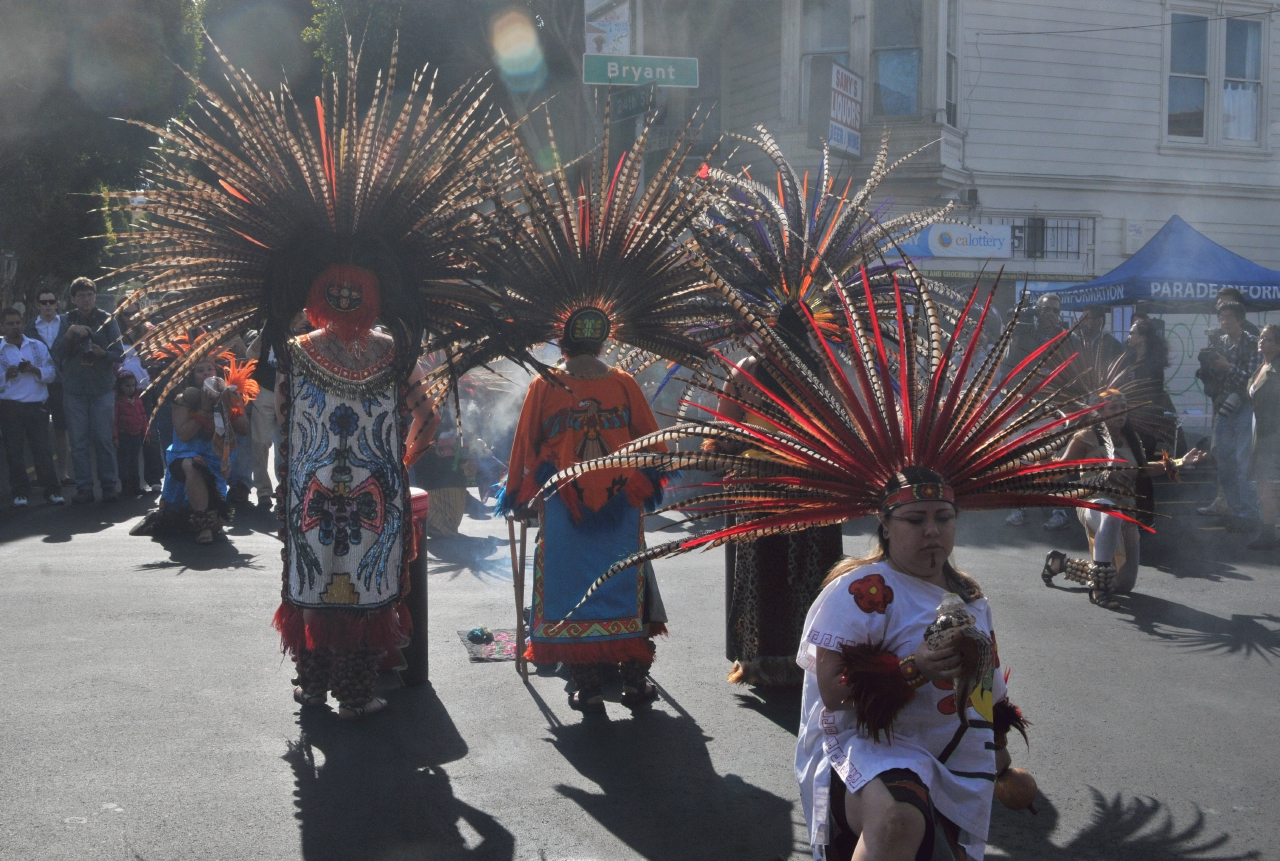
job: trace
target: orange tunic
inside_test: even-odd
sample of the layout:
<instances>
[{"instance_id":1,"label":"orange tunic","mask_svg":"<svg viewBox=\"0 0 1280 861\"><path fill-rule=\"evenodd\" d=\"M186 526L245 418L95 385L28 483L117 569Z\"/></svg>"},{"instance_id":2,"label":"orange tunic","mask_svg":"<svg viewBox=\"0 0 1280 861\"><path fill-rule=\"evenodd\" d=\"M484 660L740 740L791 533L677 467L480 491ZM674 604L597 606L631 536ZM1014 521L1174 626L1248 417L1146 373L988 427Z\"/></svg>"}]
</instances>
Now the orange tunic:
<instances>
[{"instance_id":1,"label":"orange tunic","mask_svg":"<svg viewBox=\"0 0 1280 861\"><path fill-rule=\"evenodd\" d=\"M557 370L556 377L565 387L554 385L540 376L530 384L515 433L507 478L507 495L514 508L524 504L533 497L549 474L586 460L607 455L628 442L659 429L655 417L637 382L628 374L612 368L605 374L597 378L579 377ZM576 520L580 518L580 505L597 512L619 492L625 491L632 505L638 507L658 490L645 474L635 469L601 470L580 476L560 493ZM665 452L665 443L653 448Z\"/></svg>"}]
</instances>

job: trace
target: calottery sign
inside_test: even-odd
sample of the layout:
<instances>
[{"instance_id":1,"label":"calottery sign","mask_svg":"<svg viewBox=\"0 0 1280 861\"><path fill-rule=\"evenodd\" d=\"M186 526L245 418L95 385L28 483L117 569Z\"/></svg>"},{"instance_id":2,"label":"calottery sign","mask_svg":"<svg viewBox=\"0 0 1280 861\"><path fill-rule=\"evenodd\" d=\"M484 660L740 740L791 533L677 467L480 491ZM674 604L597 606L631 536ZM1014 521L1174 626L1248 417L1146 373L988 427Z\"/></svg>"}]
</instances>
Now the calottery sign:
<instances>
[{"instance_id":1,"label":"calottery sign","mask_svg":"<svg viewBox=\"0 0 1280 861\"><path fill-rule=\"evenodd\" d=\"M655 85L661 87L697 88L699 84L698 58L591 54L583 54L583 82L589 85L636 86L645 85Z\"/></svg>"}]
</instances>

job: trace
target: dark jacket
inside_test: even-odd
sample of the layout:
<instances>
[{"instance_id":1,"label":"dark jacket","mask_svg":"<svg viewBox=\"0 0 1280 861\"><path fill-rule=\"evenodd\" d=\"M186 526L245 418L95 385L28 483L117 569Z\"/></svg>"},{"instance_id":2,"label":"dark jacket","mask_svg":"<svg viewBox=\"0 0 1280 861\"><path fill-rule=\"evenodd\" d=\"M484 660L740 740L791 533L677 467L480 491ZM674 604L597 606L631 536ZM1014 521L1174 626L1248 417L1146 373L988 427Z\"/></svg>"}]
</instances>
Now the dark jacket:
<instances>
[{"instance_id":1,"label":"dark jacket","mask_svg":"<svg viewBox=\"0 0 1280 861\"><path fill-rule=\"evenodd\" d=\"M88 396L102 395L113 391L115 379L114 365L122 360L123 352L118 324L106 311L95 308L87 317L74 308L63 316L58 335L51 351L66 394ZM69 335L67 331L72 325L87 325L92 334L90 340L106 351L106 356L92 356L87 339Z\"/></svg>"},{"instance_id":2,"label":"dark jacket","mask_svg":"<svg viewBox=\"0 0 1280 861\"><path fill-rule=\"evenodd\" d=\"M1052 338L1060 334L1065 327L1059 327L1056 331L1049 332L1040 327L1038 316L1034 315L1029 319L1024 315L1015 326L1009 350L1000 370L1001 375L1009 373L1033 352ZM1010 380L1010 385L1014 385L1018 380Z\"/></svg>"}]
</instances>

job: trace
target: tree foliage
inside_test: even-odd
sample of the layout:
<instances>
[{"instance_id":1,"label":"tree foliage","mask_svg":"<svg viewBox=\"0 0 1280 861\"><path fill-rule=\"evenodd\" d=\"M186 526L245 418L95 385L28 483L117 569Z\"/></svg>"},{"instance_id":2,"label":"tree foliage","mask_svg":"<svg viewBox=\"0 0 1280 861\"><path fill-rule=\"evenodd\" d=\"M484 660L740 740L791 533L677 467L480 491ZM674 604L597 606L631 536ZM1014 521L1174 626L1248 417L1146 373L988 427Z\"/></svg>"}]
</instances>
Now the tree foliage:
<instances>
[{"instance_id":1,"label":"tree foliage","mask_svg":"<svg viewBox=\"0 0 1280 861\"><path fill-rule=\"evenodd\" d=\"M0 7L0 137L0 247L17 255L19 273L8 298L29 300L40 283L64 284L78 275L100 273L104 241L84 239L110 231L98 208L101 189L136 187L153 137L143 130L112 118L133 118L161 126L184 108L191 88L174 64L193 69L199 61L199 0L11 0Z\"/></svg>"}]
</instances>

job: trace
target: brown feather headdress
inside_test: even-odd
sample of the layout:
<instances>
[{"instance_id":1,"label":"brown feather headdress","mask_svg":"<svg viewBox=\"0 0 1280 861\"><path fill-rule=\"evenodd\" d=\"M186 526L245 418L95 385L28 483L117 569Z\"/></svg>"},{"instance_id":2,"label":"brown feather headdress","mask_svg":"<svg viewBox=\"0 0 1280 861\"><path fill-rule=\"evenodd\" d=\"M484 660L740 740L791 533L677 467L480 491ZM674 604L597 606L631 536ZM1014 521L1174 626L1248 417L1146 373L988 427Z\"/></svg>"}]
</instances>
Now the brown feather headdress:
<instances>
[{"instance_id":1,"label":"brown feather headdress","mask_svg":"<svg viewBox=\"0 0 1280 861\"><path fill-rule=\"evenodd\" d=\"M951 205L932 207L886 219L871 201L880 185L893 171L922 151L918 149L890 163L887 129L867 180L851 194L852 177L839 189L839 178L832 174L830 152L824 144L817 174L798 174L766 127L757 124L755 137L729 134L764 154L776 173L776 188L752 178L750 168L709 167L701 174L706 180L705 210L693 221L694 235L712 269L739 294L748 307L771 326L778 324L784 308L796 314L803 303L828 339L846 343L848 333L834 281L856 279L866 274L873 298L891 317L895 283L910 297L920 297L919 288L927 284L931 295L962 305L963 299L944 285L926 280L911 260L893 250L930 225L945 220ZM741 321L733 320L724 336L741 332ZM866 300L860 291L849 298L858 304ZM947 316L953 320L955 311L943 306Z\"/></svg>"},{"instance_id":2,"label":"brown feather headdress","mask_svg":"<svg viewBox=\"0 0 1280 861\"><path fill-rule=\"evenodd\" d=\"M470 82L439 105L425 68L413 75L407 95L396 94L396 48L384 81L380 72L369 105L357 105L359 59L349 42L345 79L326 81L322 95L299 105L285 84L278 93L265 93L213 46L224 66L230 95L226 98L195 78L199 120L180 120L163 129L147 127L162 140L143 191L111 195L112 203L138 225L121 242L131 262L114 272L117 280L141 279L145 284L122 307L139 306L141 297L179 294L158 306L169 317L139 339L140 350L151 351L196 326L208 330L208 341L173 364L155 381L167 392L201 357L235 334L261 326L276 347L283 343L289 323L307 302L314 280L327 269L346 264L371 273L378 283L384 324L397 339L396 362L406 378L413 367L425 332L445 333L453 323L423 296L433 281L456 277L459 264L454 251L454 233L480 198L476 178L483 168L500 179L508 130L504 119L491 104L485 79Z\"/></svg>"}]
</instances>

